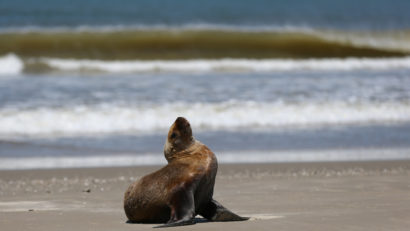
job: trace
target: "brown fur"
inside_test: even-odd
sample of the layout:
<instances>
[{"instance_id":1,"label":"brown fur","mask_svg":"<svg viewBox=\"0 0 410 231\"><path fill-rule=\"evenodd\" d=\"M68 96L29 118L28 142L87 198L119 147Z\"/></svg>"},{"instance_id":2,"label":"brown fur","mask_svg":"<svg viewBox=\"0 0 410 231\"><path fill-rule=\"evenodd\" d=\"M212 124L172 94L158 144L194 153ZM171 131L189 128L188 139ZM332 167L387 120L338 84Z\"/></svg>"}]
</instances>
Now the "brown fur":
<instances>
[{"instance_id":1,"label":"brown fur","mask_svg":"<svg viewBox=\"0 0 410 231\"><path fill-rule=\"evenodd\" d=\"M194 215L198 214L202 204L207 202L212 199L214 183L217 170L217 162L215 156L211 150L201 143L193 138L191 129L187 120L178 118L176 122L171 127L168 134L167 142L164 153L169 164L155 172L150 174L131 184L125 194L124 201L124 208L129 221L149 223L166 222L171 219L171 213L177 213L175 206L173 203L178 203L178 199L182 196L176 196L188 188L193 188L195 208ZM180 218L178 214L174 214L176 219Z\"/></svg>"},{"instance_id":2,"label":"brown fur","mask_svg":"<svg viewBox=\"0 0 410 231\"><path fill-rule=\"evenodd\" d=\"M189 122L184 118L178 117L170 129L167 138L164 149L164 155L168 162L166 166L155 172L145 176L139 180L130 185L124 196L124 208L126 215L131 222L146 223L158 223L169 222L166 226L192 224L195 216L199 214L210 220L218 220L223 221L247 219L234 214L212 199L216 173L217 173L217 160L213 152L205 145L194 139Z\"/></svg>"}]
</instances>

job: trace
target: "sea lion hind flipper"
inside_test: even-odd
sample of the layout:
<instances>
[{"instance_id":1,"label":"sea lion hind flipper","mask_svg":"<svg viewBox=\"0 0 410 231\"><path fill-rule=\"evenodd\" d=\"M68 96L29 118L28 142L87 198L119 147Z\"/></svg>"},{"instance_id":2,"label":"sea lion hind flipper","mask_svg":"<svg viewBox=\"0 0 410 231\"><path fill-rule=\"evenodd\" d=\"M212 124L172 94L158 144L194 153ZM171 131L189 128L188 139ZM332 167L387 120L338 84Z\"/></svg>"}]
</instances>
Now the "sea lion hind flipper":
<instances>
[{"instance_id":1,"label":"sea lion hind flipper","mask_svg":"<svg viewBox=\"0 0 410 231\"><path fill-rule=\"evenodd\" d=\"M181 187L180 189L175 192L170 201L170 207L171 211L170 220L165 224L158 226L153 227L155 228L160 228L178 226L191 225L196 223L194 218L195 214L195 208L193 192L185 187Z\"/></svg>"},{"instance_id":2,"label":"sea lion hind flipper","mask_svg":"<svg viewBox=\"0 0 410 231\"><path fill-rule=\"evenodd\" d=\"M250 218L248 217L242 217L234 213L220 204L220 203L215 200L211 200L202 210L200 213L200 215L207 219L211 221L242 221L247 220Z\"/></svg>"},{"instance_id":3,"label":"sea lion hind flipper","mask_svg":"<svg viewBox=\"0 0 410 231\"><path fill-rule=\"evenodd\" d=\"M172 227L179 226L192 225L196 223L194 218L190 218L192 219L184 220L178 220L178 221L164 224L162 225L152 227L154 228L161 228Z\"/></svg>"}]
</instances>

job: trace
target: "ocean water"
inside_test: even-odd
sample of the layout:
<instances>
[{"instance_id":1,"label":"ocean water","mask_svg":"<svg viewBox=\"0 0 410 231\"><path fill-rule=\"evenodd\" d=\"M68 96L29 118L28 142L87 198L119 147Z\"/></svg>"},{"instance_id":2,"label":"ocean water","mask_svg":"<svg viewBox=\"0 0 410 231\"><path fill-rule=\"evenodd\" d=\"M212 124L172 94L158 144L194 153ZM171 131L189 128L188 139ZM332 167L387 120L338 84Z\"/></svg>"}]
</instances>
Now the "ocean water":
<instances>
[{"instance_id":1,"label":"ocean water","mask_svg":"<svg viewBox=\"0 0 410 231\"><path fill-rule=\"evenodd\" d=\"M387 1L281 1L147 1L33 1L3 0L0 6L0 169L83 167L165 164L162 149L168 129L177 116L184 116L192 123L194 136L214 150L221 163L258 162L386 160L410 158L410 13L410 2L401 0Z\"/></svg>"}]
</instances>

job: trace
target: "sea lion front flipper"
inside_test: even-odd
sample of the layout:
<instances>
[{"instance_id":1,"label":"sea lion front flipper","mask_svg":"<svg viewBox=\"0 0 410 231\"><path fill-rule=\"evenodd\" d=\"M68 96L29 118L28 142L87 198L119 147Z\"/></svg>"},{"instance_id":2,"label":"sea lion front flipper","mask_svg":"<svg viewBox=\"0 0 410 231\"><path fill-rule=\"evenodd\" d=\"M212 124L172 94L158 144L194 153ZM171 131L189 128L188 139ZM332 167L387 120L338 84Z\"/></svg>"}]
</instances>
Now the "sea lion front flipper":
<instances>
[{"instance_id":1,"label":"sea lion front flipper","mask_svg":"<svg viewBox=\"0 0 410 231\"><path fill-rule=\"evenodd\" d=\"M250 218L248 217L242 217L232 212L228 209L224 207L218 202L217 201L212 199L202 210L200 213L200 215L207 219L211 221L242 221L247 220Z\"/></svg>"},{"instance_id":2,"label":"sea lion front flipper","mask_svg":"<svg viewBox=\"0 0 410 231\"><path fill-rule=\"evenodd\" d=\"M154 228L161 228L172 227L179 226L192 225L196 223L194 219L191 219L187 220L180 220L175 222L169 223L168 223L161 225L153 227Z\"/></svg>"},{"instance_id":3,"label":"sea lion front flipper","mask_svg":"<svg viewBox=\"0 0 410 231\"><path fill-rule=\"evenodd\" d=\"M195 210L194 197L192 190L188 190L182 186L172 197L169 206L171 210L170 220L165 224L157 226L153 228L160 228L178 226L191 225L196 223L194 218L195 214Z\"/></svg>"}]
</instances>

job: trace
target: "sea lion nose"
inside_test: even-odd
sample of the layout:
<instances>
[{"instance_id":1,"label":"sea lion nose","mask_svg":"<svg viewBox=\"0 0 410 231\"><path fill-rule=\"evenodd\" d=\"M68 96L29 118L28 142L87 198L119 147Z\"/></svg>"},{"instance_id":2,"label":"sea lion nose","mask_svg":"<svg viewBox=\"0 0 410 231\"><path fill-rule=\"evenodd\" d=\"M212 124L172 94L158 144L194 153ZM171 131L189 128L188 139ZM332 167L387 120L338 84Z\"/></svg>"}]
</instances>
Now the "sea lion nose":
<instances>
[{"instance_id":1,"label":"sea lion nose","mask_svg":"<svg viewBox=\"0 0 410 231\"><path fill-rule=\"evenodd\" d=\"M189 125L189 122L183 117L178 117L175 122L176 123L180 125Z\"/></svg>"}]
</instances>

